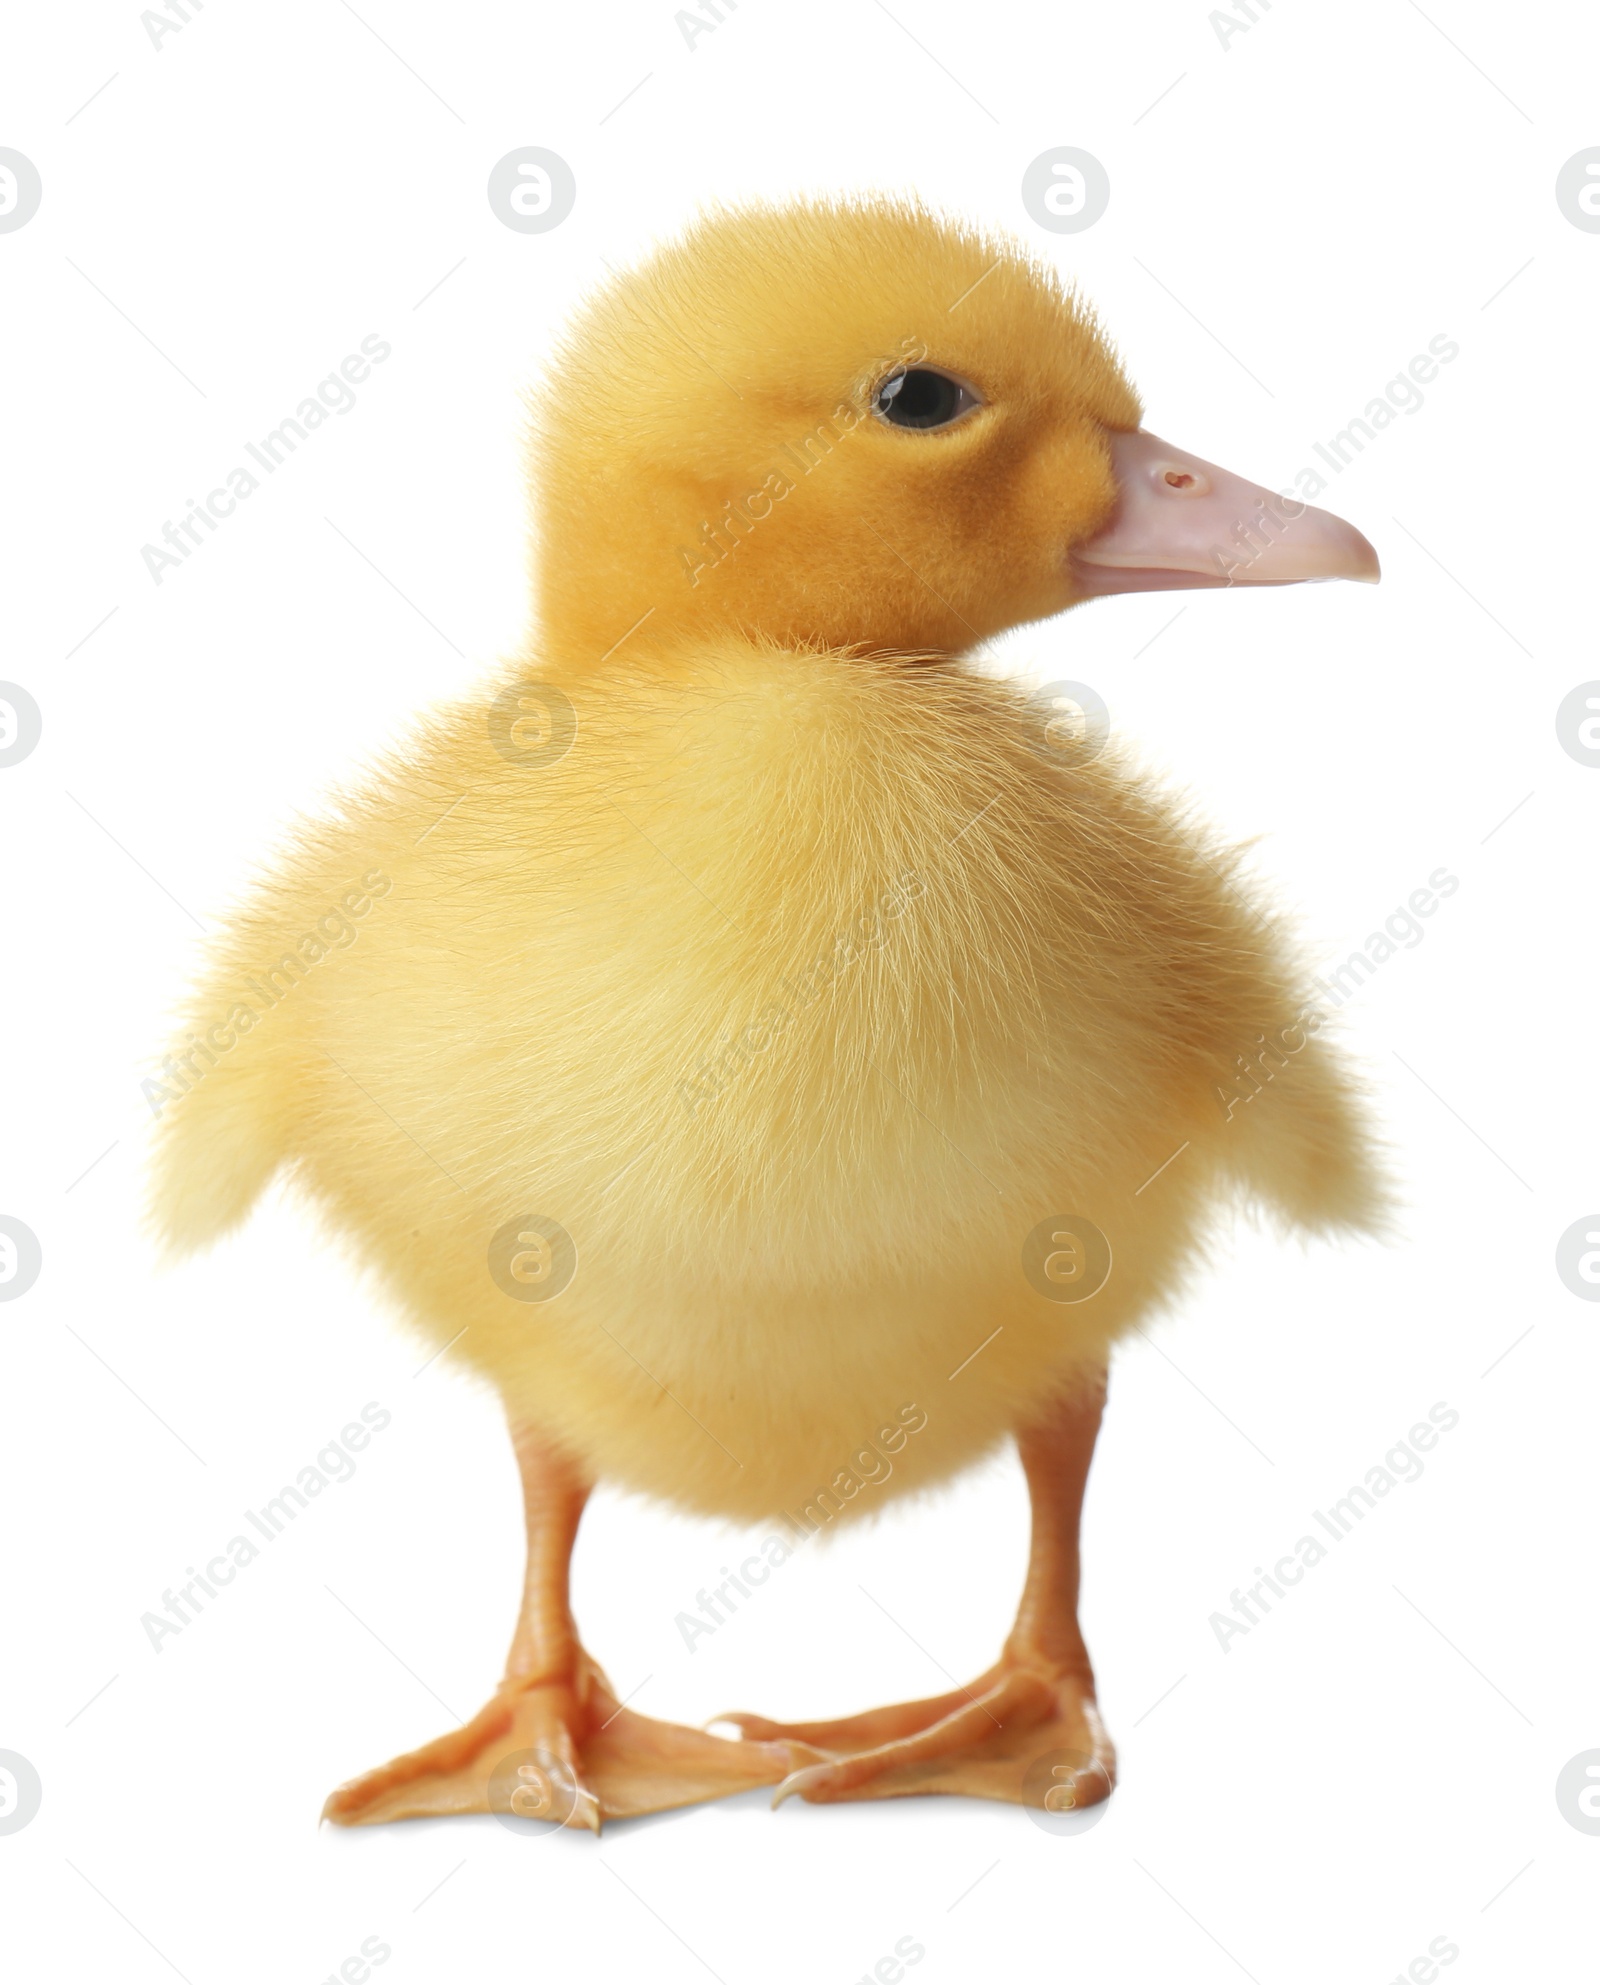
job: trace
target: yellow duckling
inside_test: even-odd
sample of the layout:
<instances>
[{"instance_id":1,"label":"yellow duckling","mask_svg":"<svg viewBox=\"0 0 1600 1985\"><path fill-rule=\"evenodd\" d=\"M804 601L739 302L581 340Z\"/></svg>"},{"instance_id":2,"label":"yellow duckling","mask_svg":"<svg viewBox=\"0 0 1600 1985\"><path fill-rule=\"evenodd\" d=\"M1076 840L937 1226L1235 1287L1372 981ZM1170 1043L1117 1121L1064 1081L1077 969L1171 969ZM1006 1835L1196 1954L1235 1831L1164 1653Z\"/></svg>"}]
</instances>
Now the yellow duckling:
<instances>
[{"instance_id":1,"label":"yellow duckling","mask_svg":"<svg viewBox=\"0 0 1600 1985\"><path fill-rule=\"evenodd\" d=\"M466 1727L339 1789L325 1811L345 1823L499 1807L592 1825L765 1783L820 1801L934 1791L1083 1805L1109 1792L1114 1767L1076 1614L1079 1514L1112 1344L1174 1290L1218 1196L1242 1186L1308 1229L1372 1225L1378 1197L1358 1114L1288 953L1219 850L1080 722L966 659L985 638L1106 591L1378 575L1373 550L1348 524L1264 492L1146 434L1138 400L1090 315L1020 250L907 205L875 201L717 215L598 297L551 366L537 434L539 631L486 696L437 715L299 838L213 951L162 1115L157 1211L169 1243L194 1248L232 1227L281 1168L367 1261L420 1334L500 1389L526 1487L527 1590L504 1683ZM1014 1437L1035 1510L1022 1610L994 1668L949 1696L806 1726L742 1716L736 1742L621 1709L571 1619L567 1568L585 1498L600 1479L727 1519L787 1512L797 1533L849 1519L865 1450L893 1448L892 1494L942 1481Z\"/></svg>"}]
</instances>

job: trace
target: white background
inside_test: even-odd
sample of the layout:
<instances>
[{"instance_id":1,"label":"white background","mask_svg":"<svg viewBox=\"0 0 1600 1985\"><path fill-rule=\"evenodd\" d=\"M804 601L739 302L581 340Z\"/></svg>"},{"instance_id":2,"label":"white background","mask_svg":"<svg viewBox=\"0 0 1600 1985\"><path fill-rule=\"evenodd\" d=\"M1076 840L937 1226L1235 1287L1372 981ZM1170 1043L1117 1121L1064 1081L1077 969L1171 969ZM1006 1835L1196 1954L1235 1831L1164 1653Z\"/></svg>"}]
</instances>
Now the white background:
<instances>
[{"instance_id":1,"label":"white background","mask_svg":"<svg viewBox=\"0 0 1600 1985\"><path fill-rule=\"evenodd\" d=\"M547 8L327 0L288 10L213 0L156 51L133 3L22 11L10 25L0 135L43 174L40 213L1 241L6 665L44 710L43 744L0 778L9 950L1 1207L41 1236L44 1274L0 1319L0 1479L5 1499L0 1739L41 1773L43 1810L0 1845L5 1967L21 1978L313 1983L376 1935L393 1950L381 1981L598 1976L848 1983L914 1936L921 1981L1034 1976L1381 1985L1444 1936L1458 1981L1591 1976L1599 1844L1557 1811L1557 1771L1599 1741L1593 1498L1599 1315L1557 1279L1556 1240L1600 1201L1593 1157L1593 828L1600 778L1558 748L1556 704L1600 669L1594 643L1595 279L1600 243L1557 210L1560 164L1596 142L1597 25L1454 0L1336 10L1283 0L1223 47L1202 2L1027 11L920 0L747 0L689 50L669 3ZM1113 599L1002 644L1017 666L1094 683L1122 733L1241 837L1322 958L1345 955L1443 864L1461 888L1346 1010L1406 1196L1395 1244L1305 1248L1241 1224L1178 1312L1120 1354L1086 1516L1085 1620L1124 1781L1093 1831L1056 1839L1015 1808L935 1800L766 1812L763 1794L586 1837L514 1838L491 1819L319 1831L325 1792L478 1707L498 1674L521 1576L519 1499L497 1405L407 1342L296 1208L275 1199L214 1255L158 1276L140 1234L144 1075L200 936L299 807L522 640L527 618L518 394L578 297L708 197L892 188L1018 233L1082 283L1121 345L1157 433L1268 484L1284 484L1440 332L1461 355L1326 493L1382 551L1384 585ZM575 1593L587 1640L637 1707L672 1718L840 1713L970 1678L994 1656L1022 1576L1026 1504L1010 1457L790 1568L691 1655L672 1620L751 1541L601 1494L584 1526ZM159 1655L138 1621L371 1399L394 1415L361 1464ZM359 396L158 589L139 552L374 331L394 347ZM1441 1399L1461 1424L1271 1616L1223 1652L1207 1620ZM1018 196L1028 161L1066 143L1105 161L1110 211L1081 236L1043 234ZM571 161L578 204L552 234L514 234L487 207L490 166L527 143Z\"/></svg>"}]
</instances>

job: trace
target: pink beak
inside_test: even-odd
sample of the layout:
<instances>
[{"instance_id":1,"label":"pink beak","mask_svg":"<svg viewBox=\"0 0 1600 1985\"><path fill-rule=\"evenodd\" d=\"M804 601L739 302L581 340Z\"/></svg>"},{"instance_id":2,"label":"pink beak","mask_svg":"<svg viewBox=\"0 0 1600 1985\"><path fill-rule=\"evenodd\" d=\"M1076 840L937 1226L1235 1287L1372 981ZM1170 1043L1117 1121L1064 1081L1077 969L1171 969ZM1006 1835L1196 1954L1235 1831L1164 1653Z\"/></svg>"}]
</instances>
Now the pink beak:
<instances>
[{"instance_id":1,"label":"pink beak","mask_svg":"<svg viewBox=\"0 0 1600 1985\"><path fill-rule=\"evenodd\" d=\"M1354 527L1330 513L1277 494L1171 446L1142 430L1107 435L1120 498L1108 525L1072 553L1075 578L1085 595L1243 584L1283 584L1340 577L1376 584L1381 573L1375 549Z\"/></svg>"}]
</instances>

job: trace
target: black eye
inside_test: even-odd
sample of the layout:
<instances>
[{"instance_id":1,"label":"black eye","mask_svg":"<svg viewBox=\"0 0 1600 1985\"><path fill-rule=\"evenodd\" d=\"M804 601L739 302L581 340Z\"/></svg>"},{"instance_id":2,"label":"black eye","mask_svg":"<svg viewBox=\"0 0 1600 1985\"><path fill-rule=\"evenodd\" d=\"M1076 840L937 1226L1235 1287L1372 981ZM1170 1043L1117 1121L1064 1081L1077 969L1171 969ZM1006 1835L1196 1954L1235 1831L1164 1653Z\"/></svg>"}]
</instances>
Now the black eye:
<instances>
[{"instance_id":1,"label":"black eye","mask_svg":"<svg viewBox=\"0 0 1600 1985\"><path fill-rule=\"evenodd\" d=\"M894 372L880 388L874 402L874 410L889 423L909 429L932 429L946 426L981 402L973 391L948 375L930 368L918 367Z\"/></svg>"}]
</instances>

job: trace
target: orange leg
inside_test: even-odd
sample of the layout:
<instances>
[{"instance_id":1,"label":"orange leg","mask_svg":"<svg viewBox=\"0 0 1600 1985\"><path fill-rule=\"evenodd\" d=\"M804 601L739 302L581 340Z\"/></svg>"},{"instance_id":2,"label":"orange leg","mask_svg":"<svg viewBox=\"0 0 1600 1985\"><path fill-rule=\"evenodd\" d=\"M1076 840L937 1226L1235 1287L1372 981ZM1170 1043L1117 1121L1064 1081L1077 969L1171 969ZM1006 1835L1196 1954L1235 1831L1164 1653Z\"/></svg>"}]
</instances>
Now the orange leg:
<instances>
[{"instance_id":1,"label":"orange leg","mask_svg":"<svg viewBox=\"0 0 1600 1985\"><path fill-rule=\"evenodd\" d=\"M492 1811L600 1830L601 1821L690 1804L778 1781L809 1753L789 1743L738 1743L636 1714L619 1704L605 1676L581 1646L567 1596L570 1558L591 1484L541 1437L526 1429L513 1432L524 1492L529 1550L522 1603L504 1678L486 1707L460 1729L338 1788L325 1803L324 1817L349 1825L413 1817Z\"/></svg>"},{"instance_id":2,"label":"orange leg","mask_svg":"<svg viewBox=\"0 0 1600 1985\"><path fill-rule=\"evenodd\" d=\"M794 1793L816 1803L949 1791L1059 1810L1089 1806L1108 1796L1114 1783L1115 1755L1097 1711L1091 1666L1078 1623L1079 1531L1085 1484L1104 1405L1106 1375L1101 1371L1081 1393L1056 1404L1017 1438L1032 1503L1032 1542L1027 1577L1016 1620L998 1661L968 1688L835 1721L783 1724L740 1713L729 1717L751 1741L800 1743L825 1753L822 1761L800 1764L778 1787L774 1804Z\"/></svg>"}]
</instances>

